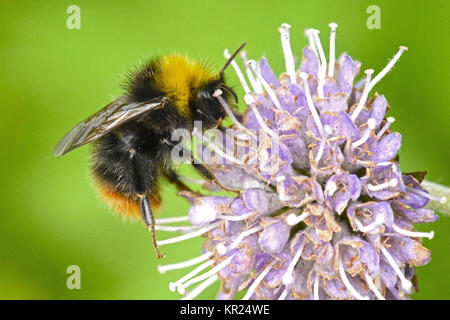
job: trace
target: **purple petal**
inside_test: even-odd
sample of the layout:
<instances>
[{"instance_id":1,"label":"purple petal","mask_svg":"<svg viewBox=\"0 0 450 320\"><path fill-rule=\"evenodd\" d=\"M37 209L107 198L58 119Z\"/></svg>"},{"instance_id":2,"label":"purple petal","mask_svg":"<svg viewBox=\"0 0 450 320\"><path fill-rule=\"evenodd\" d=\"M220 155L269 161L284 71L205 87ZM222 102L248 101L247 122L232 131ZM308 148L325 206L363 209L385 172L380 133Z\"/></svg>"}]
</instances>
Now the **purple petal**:
<instances>
[{"instance_id":1,"label":"purple petal","mask_svg":"<svg viewBox=\"0 0 450 320\"><path fill-rule=\"evenodd\" d=\"M372 105L372 109L370 115L370 117L375 119L378 128L381 124L386 112L387 106L387 102L384 96L385 95L379 95L375 100Z\"/></svg>"},{"instance_id":2,"label":"purple petal","mask_svg":"<svg viewBox=\"0 0 450 320\"><path fill-rule=\"evenodd\" d=\"M343 212L347 204L350 199L356 200L359 196L361 191L361 183L359 179L356 175L342 174L339 175L335 175L328 180L325 187L325 192L327 201L328 201L333 209L339 214Z\"/></svg>"},{"instance_id":3,"label":"purple petal","mask_svg":"<svg viewBox=\"0 0 450 320\"><path fill-rule=\"evenodd\" d=\"M268 224L261 233L259 239L259 244L262 250L269 253L278 253L282 251L288 240L290 235L290 226L283 221L271 218L265 218L262 222L263 226Z\"/></svg>"},{"instance_id":4,"label":"purple petal","mask_svg":"<svg viewBox=\"0 0 450 320\"><path fill-rule=\"evenodd\" d=\"M326 283L324 287L324 289L327 293L329 295L334 299L340 300L345 299L349 299L350 297L347 290L346 286L338 279L337 278L335 279L331 279L326 281Z\"/></svg>"},{"instance_id":5,"label":"purple petal","mask_svg":"<svg viewBox=\"0 0 450 320\"><path fill-rule=\"evenodd\" d=\"M333 277L336 274L333 263L334 263L335 252L334 248L331 243L327 242L324 246L324 249L321 254L317 259L317 262L316 262L318 270L319 270L320 274L325 275L329 278Z\"/></svg>"},{"instance_id":6,"label":"purple petal","mask_svg":"<svg viewBox=\"0 0 450 320\"><path fill-rule=\"evenodd\" d=\"M434 214L433 210L421 208L417 208L417 209L402 202L397 200L390 201L391 206L396 213L401 216L406 218L413 223L419 223L434 222L439 219L438 215Z\"/></svg>"},{"instance_id":7,"label":"purple petal","mask_svg":"<svg viewBox=\"0 0 450 320\"><path fill-rule=\"evenodd\" d=\"M311 292L308 289L307 282L308 284L308 277L311 271L314 266L314 262L312 261L300 260L296 266L294 273L294 282L292 288L295 293L297 299L307 299L311 296Z\"/></svg>"},{"instance_id":8,"label":"purple petal","mask_svg":"<svg viewBox=\"0 0 450 320\"><path fill-rule=\"evenodd\" d=\"M190 223L194 225L206 225L217 219L218 215L227 213L229 209L229 205L231 204L231 199L224 197L202 197L194 200L194 204L189 210L188 214Z\"/></svg>"},{"instance_id":9,"label":"purple petal","mask_svg":"<svg viewBox=\"0 0 450 320\"><path fill-rule=\"evenodd\" d=\"M416 209L418 209L425 206L429 201L430 200L426 197L416 193L409 190L405 191L406 198L401 200L404 203ZM407 175L403 175L402 177L404 181L405 185L406 185L410 188L418 190L423 192L428 193L418 182L414 177Z\"/></svg>"},{"instance_id":10,"label":"purple petal","mask_svg":"<svg viewBox=\"0 0 450 320\"><path fill-rule=\"evenodd\" d=\"M224 165L213 165L209 167L212 168L215 176L223 186L227 187L231 189L236 189L236 190L248 188L262 188L266 185L258 179L251 175L243 169L236 166Z\"/></svg>"},{"instance_id":11,"label":"purple petal","mask_svg":"<svg viewBox=\"0 0 450 320\"><path fill-rule=\"evenodd\" d=\"M282 108L291 114L295 112L297 108L295 97L287 88L283 87L280 87L276 92L276 94Z\"/></svg>"},{"instance_id":12,"label":"purple petal","mask_svg":"<svg viewBox=\"0 0 450 320\"><path fill-rule=\"evenodd\" d=\"M388 161L394 158L400 148L401 144L401 135L395 132L386 135L379 141L374 150L375 155L371 158L378 163Z\"/></svg>"},{"instance_id":13,"label":"purple petal","mask_svg":"<svg viewBox=\"0 0 450 320\"><path fill-rule=\"evenodd\" d=\"M397 276L393 268L388 263L384 261L384 256L380 261L380 268L381 278L385 284L387 288L394 288L395 285L397 280Z\"/></svg>"},{"instance_id":14,"label":"purple petal","mask_svg":"<svg viewBox=\"0 0 450 320\"><path fill-rule=\"evenodd\" d=\"M269 64L267 59L264 57L260 59L259 66L261 74L261 75L268 84L274 86L272 87L277 88L279 87L279 83L277 78L271 68Z\"/></svg>"},{"instance_id":15,"label":"purple petal","mask_svg":"<svg viewBox=\"0 0 450 320\"><path fill-rule=\"evenodd\" d=\"M349 94L352 92L354 79L359 72L359 68L357 64L353 61L351 57L345 54L339 59L340 66L340 70L339 74L338 81L341 91Z\"/></svg>"},{"instance_id":16,"label":"purple petal","mask_svg":"<svg viewBox=\"0 0 450 320\"><path fill-rule=\"evenodd\" d=\"M422 266L426 264L430 261L431 257L431 251L424 247L417 241L411 238L401 236L403 237L391 237L389 240L390 247L388 250L390 254L394 257L400 258L402 263L407 263L413 266Z\"/></svg>"},{"instance_id":17,"label":"purple petal","mask_svg":"<svg viewBox=\"0 0 450 320\"><path fill-rule=\"evenodd\" d=\"M243 247L243 248L234 253L234 255L229 266L230 271L235 275L246 275L250 273L254 265L254 258L255 258L253 249L248 247Z\"/></svg>"},{"instance_id":18,"label":"purple petal","mask_svg":"<svg viewBox=\"0 0 450 320\"><path fill-rule=\"evenodd\" d=\"M339 112L339 116L338 120L339 126L338 124L339 130L339 134L344 137L350 138L351 140L355 140L358 134L358 130L356 126L351 119L349 115L345 112Z\"/></svg>"},{"instance_id":19,"label":"purple petal","mask_svg":"<svg viewBox=\"0 0 450 320\"><path fill-rule=\"evenodd\" d=\"M277 194L273 193L267 192L261 189L246 189L242 195L243 200L248 209L257 213L253 218L264 215L268 213L277 211L283 206L280 202Z\"/></svg>"},{"instance_id":20,"label":"purple petal","mask_svg":"<svg viewBox=\"0 0 450 320\"><path fill-rule=\"evenodd\" d=\"M318 99L314 101L315 107L319 109L321 113L328 112L338 112L347 111L348 107L347 101L348 97L348 93L338 93L336 94L322 99Z\"/></svg>"},{"instance_id":21,"label":"purple petal","mask_svg":"<svg viewBox=\"0 0 450 320\"><path fill-rule=\"evenodd\" d=\"M324 95L325 97L329 97L333 96L338 93L339 93L339 87L335 80L327 77L324 83Z\"/></svg>"},{"instance_id":22,"label":"purple petal","mask_svg":"<svg viewBox=\"0 0 450 320\"><path fill-rule=\"evenodd\" d=\"M316 54L309 47L305 47L303 50L303 55L301 63L301 68L300 66L301 71L312 75L317 78L318 69L319 65L319 60Z\"/></svg>"}]
</instances>

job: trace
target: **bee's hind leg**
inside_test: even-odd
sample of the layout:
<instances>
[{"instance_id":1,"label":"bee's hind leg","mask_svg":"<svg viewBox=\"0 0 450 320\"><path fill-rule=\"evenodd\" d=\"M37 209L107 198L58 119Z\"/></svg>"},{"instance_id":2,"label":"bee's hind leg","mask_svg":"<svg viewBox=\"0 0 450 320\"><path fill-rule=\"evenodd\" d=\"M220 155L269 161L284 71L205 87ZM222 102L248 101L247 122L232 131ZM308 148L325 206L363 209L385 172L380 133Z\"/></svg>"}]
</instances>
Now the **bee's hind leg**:
<instances>
[{"instance_id":1,"label":"bee's hind leg","mask_svg":"<svg viewBox=\"0 0 450 320\"><path fill-rule=\"evenodd\" d=\"M162 254L159 250L158 243L156 238L155 221L149 201L146 195L139 195L140 201L140 206L143 219L147 227L151 233L153 242L158 258L162 258L166 255L164 253Z\"/></svg>"}]
</instances>

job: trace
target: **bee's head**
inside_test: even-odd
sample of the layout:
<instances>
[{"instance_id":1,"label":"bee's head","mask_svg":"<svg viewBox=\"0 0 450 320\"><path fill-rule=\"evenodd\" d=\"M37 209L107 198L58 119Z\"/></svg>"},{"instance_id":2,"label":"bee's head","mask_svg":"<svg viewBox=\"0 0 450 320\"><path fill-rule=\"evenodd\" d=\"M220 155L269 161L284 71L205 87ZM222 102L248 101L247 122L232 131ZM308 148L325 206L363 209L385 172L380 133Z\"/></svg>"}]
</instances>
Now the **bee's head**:
<instances>
[{"instance_id":1,"label":"bee's head","mask_svg":"<svg viewBox=\"0 0 450 320\"><path fill-rule=\"evenodd\" d=\"M202 126L206 129L214 127L227 115L222 105L217 96L219 94L225 101L229 105L233 103L232 97L237 103L237 97L234 91L226 85L222 78L209 81L206 85L199 89L196 102L194 120L202 122Z\"/></svg>"},{"instance_id":2,"label":"bee's head","mask_svg":"<svg viewBox=\"0 0 450 320\"><path fill-rule=\"evenodd\" d=\"M225 70L239 52L245 45L245 41L229 58L221 70L218 77L215 79L210 81L200 88L197 95L197 104L194 119L202 121L203 127L208 128L215 127L221 119L225 117L226 113L221 102L217 96L220 95L223 100L228 104L232 103L231 99L232 97L237 104L238 99L234 90L225 83Z\"/></svg>"}]
</instances>

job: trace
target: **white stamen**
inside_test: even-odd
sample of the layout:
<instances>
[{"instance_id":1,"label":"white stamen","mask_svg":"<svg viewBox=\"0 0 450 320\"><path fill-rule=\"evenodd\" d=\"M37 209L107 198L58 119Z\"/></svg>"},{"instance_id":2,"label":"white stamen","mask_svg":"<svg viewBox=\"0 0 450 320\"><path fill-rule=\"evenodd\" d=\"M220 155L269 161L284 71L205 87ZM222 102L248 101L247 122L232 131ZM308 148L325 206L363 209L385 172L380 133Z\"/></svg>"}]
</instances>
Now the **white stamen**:
<instances>
[{"instance_id":1,"label":"white stamen","mask_svg":"<svg viewBox=\"0 0 450 320\"><path fill-rule=\"evenodd\" d=\"M226 254L226 252L235 248L241 243L243 239L253 234L262 230L263 230L263 226L259 226L252 228L245 231L239 234L239 235L232 243L228 248L225 245L221 244L217 245L216 247L219 254L222 255Z\"/></svg>"},{"instance_id":2,"label":"white stamen","mask_svg":"<svg viewBox=\"0 0 450 320\"><path fill-rule=\"evenodd\" d=\"M382 190L386 188L392 187L396 187L398 184L398 179L394 178L392 178L392 179L384 183L382 183L377 185L367 184L367 188L371 191L378 191Z\"/></svg>"},{"instance_id":3,"label":"white stamen","mask_svg":"<svg viewBox=\"0 0 450 320\"><path fill-rule=\"evenodd\" d=\"M189 239L194 238L212 230L218 226L220 222L217 222L210 225L187 234L180 236L163 240L157 242L159 246L162 246L167 244L171 244L183 241Z\"/></svg>"},{"instance_id":4,"label":"white stamen","mask_svg":"<svg viewBox=\"0 0 450 320\"><path fill-rule=\"evenodd\" d=\"M263 226L258 226L253 228L252 228L241 233L233 242L230 247L230 249L232 249L236 248L243 239L253 234L262 230L263 230Z\"/></svg>"},{"instance_id":5,"label":"white stamen","mask_svg":"<svg viewBox=\"0 0 450 320\"><path fill-rule=\"evenodd\" d=\"M328 125L325 125L324 128L324 130L327 135L331 135L333 133L333 129Z\"/></svg>"},{"instance_id":6,"label":"white stamen","mask_svg":"<svg viewBox=\"0 0 450 320\"><path fill-rule=\"evenodd\" d=\"M377 124L375 119L373 118L369 118L367 123L369 128L369 129L373 130L375 129Z\"/></svg>"},{"instance_id":7,"label":"white stamen","mask_svg":"<svg viewBox=\"0 0 450 320\"><path fill-rule=\"evenodd\" d=\"M366 226L363 226L361 222L357 218L353 218L353 220L358 228L359 231L365 233L367 233L380 226L385 222L385 220L383 215L378 215L373 222Z\"/></svg>"},{"instance_id":8,"label":"white stamen","mask_svg":"<svg viewBox=\"0 0 450 320\"><path fill-rule=\"evenodd\" d=\"M330 181L330 179L327 183L327 187L326 190L329 196L333 196L333 195L338 189L337 185L334 181Z\"/></svg>"},{"instance_id":9,"label":"white stamen","mask_svg":"<svg viewBox=\"0 0 450 320\"><path fill-rule=\"evenodd\" d=\"M386 258L389 263L401 280L403 289L405 289L406 293L410 294L412 291L412 283L407 279L406 278L399 268L395 261L389 253L385 247L381 246L380 249L383 254Z\"/></svg>"},{"instance_id":10,"label":"white stamen","mask_svg":"<svg viewBox=\"0 0 450 320\"><path fill-rule=\"evenodd\" d=\"M346 273L343 267L342 260L339 256L339 271L341 278L341 279L346 287L355 298L359 300L368 300L369 298L370 297L360 295L356 290L351 284L348 279L345 273Z\"/></svg>"},{"instance_id":11,"label":"white stamen","mask_svg":"<svg viewBox=\"0 0 450 320\"><path fill-rule=\"evenodd\" d=\"M285 300L285 299L289 292L288 288L286 287L280 295L277 300Z\"/></svg>"},{"instance_id":12,"label":"white stamen","mask_svg":"<svg viewBox=\"0 0 450 320\"><path fill-rule=\"evenodd\" d=\"M318 152L314 160L317 165L318 165L319 162L323 154L325 146L325 140L321 140L320 143Z\"/></svg>"},{"instance_id":13,"label":"white stamen","mask_svg":"<svg viewBox=\"0 0 450 320\"><path fill-rule=\"evenodd\" d=\"M336 30L338 25L335 23L330 23L329 26L331 28L330 41L330 60L328 68L328 76L331 78L333 78L334 74L335 60L335 46Z\"/></svg>"},{"instance_id":14,"label":"white stamen","mask_svg":"<svg viewBox=\"0 0 450 320\"><path fill-rule=\"evenodd\" d=\"M406 189L411 192L422 196L434 201L437 201L443 204L444 204L447 202L447 198L445 197L437 197L430 194L421 190L413 188L413 187L406 186Z\"/></svg>"},{"instance_id":15,"label":"white stamen","mask_svg":"<svg viewBox=\"0 0 450 320\"><path fill-rule=\"evenodd\" d=\"M231 120L238 128L245 132L249 133L252 137L256 139L256 136L238 121L234 114L226 102L221 96L222 92L219 88L218 90L215 91L214 95L218 100Z\"/></svg>"},{"instance_id":16,"label":"white stamen","mask_svg":"<svg viewBox=\"0 0 450 320\"><path fill-rule=\"evenodd\" d=\"M286 223L291 226L297 225L299 223L303 220L307 218L311 213L308 210L307 212L303 212L301 215L297 216L297 215L293 213L289 215L286 219Z\"/></svg>"},{"instance_id":17,"label":"white stamen","mask_svg":"<svg viewBox=\"0 0 450 320\"><path fill-rule=\"evenodd\" d=\"M370 84L370 90L390 71L403 53L404 52L408 50L408 48L404 46L400 46L399 50L393 58L380 73L379 72L375 78L374 77Z\"/></svg>"},{"instance_id":18,"label":"white stamen","mask_svg":"<svg viewBox=\"0 0 450 320\"><path fill-rule=\"evenodd\" d=\"M251 84L255 93L262 93L263 91L261 84L257 78L255 79L253 72L252 72L248 63L247 54L246 56L246 51L242 51L241 55L240 55L243 61L250 84Z\"/></svg>"},{"instance_id":19,"label":"white stamen","mask_svg":"<svg viewBox=\"0 0 450 320\"><path fill-rule=\"evenodd\" d=\"M230 62L233 67L238 77L245 92L245 93L249 93L250 91L250 89L241 70L240 69L236 61L234 59ZM227 60L230 59L231 56L227 48L224 51L224 56Z\"/></svg>"},{"instance_id":20,"label":"white stamen","mask_svg":"<svg viewBox=\"0 0 450 320\"><path fill-rule=\"evenodd\" d=\"M190 279L199 273L203 270L214 264L215 260L210 260L208 261L207 261L190 272L178 280L174 282L170 282L169 285L169 290L173 292L184 282Z\"/></svg>"},{"instance_id":21,"label":"white stamen","mask_svg":"<svg viewBox=\"0 0 450 320\"><path fill-rule=\"evenodd\" d=\"M424 237L430 239L430 240L433 239L434 235L434 231L428 232L417 232L404 229L401 228L395 224L392 224L393 230L400 234L411 237Z\"/></svg>"},{"instance_id":22,"label":"white stamen","mask_svg":"<svg viewBox=\"0 0 450 320\"><path fill-rule=\"evenodd\" d=\"M213 275L198 286L187 295L180 299L183 300L191 300L198 296L198 295L211 285L217 280L218 280L218 276L217 275Z\"/></svg>"},{"instance_id":23,"label":"white stamen","mask_svg":"<svg viewBox=\"0 0 450 320\"><path fill-rule=\"evenodd\" d=\"M380 131L378 132L376 136L376 137L378 141L382 136L389 128L392 123L395 122L395 118L393 117L389 117L388 116L387 121Z\"/></svg>"},{"instance_id":24,"label":"white stamen","mask_svg":"<svg viewBox=\"0 0 450 320\"><path fill-rule=\"evenodd\" d=\"M352 113L351 119L354 121L357 117L362 108L363 104L364 105L369 93L378 82L390 71L403 53L403 52L407 50L407 47L403 46L401 46L399 50L390 62L386 65L384 69L378 73L376 77L371 80L369 84L366 83L360 102L354 113L353 115ZM364 103L361 105L362 100Z\"/></svg>"},{"instance_id":25,"label":"white stamen","mask_svg":"<svg viewBox=\"0 0 450 320\"><path fill-rule=\"evenodd\" d=\"M217 252L221 255L224 255L228 250L228 249L224 244L220 243L216 246L216 248Z\"/></svg>"},{"instance_id":26,"label":"white stamen","mask_svg":"<svg viewBox=\"0 0 450 320\"><path fill-rule=\"evenodd\" d=\"M207 148L214 151L218 154L224 158L237 165L242 166L245 164L231 155L225 152L224 152L217 146L213 143L207 140L204 135L200 133L196 130L194 128L194 134L197 138L201 139Z\"/></svg>"},{"instance_id":27,"label":"white stamen","mask_svg":"<svg viewBox=\"0 0 450 320\"><path fill-rule=\"evenodd\" d=\"M306 244L306 241L302 241L297 251L282 278L282 280L283 284L287 285L291 284L294 280L293 273L294 269L301 257L304 248Z\"/></svg>"},{"instance_id":28,"label":"white stamen","mask_svg":"<svg viewBox=\"0 0 450 320\"><path fill-rule=\"evenodd\" d=\"M402 175L402 173L401 173L398 165L395 165L395 163L392 163L392 169L393 173L397 175L399 177L403 176ZM401 177L399 181L400 182L404 182L401 179Z\"/></svg>"},{"instance_id":29,"label":"white stamen","mask_svg":"<svg viewBox=\"0 0 450 320\"><path fill-rule=\"evenodd\" d=\"M316 271L314 284L313 291L313 299L315 300L319 300L319 284L320 276Z\"/></svg>"},{"instance_id":30,"label":"white stamen","mask_svg":"<svg viewBox=\"0 0 450 320\"><path fill-rule=\"evenodd\" d=\"M445 206L443 206L434 204L433 203L429 204L429 207L441 212L443 214L445 214L450 215L450 209L448 205L444 205L447 203L448 195L450 195L450 188L443 185L440 185L430 181L425 180L423 181L422 182L422 187L426 188L427 191L431 193L440 196L433 196L433 200L439 201L439 202ZM431 194L425 193L429 196Z\"/></svg>"},{"instance_id":31,"label":"white stamen","mask_svg":"<svg viewBox=\"0 0 450 320\"><path fill-rule=\"evenodd\" d=\"M320 143L318 152L314 160L317 165L323 155L324 149L325 147L326 141L324 138ZM324 129L326 136L327 137L333 133L333 129L328 125L326 125L325 124Z\"/></svg>"},{"instance_id":32,"label":"white stamen","mask_svg":"<svg viewBox=\"0 0 450 320\"><path fill-rule=\"evenodd\" d=\"M234 256L235 255L232 255L217 265L207 272L198 276L187 281L183 284L179 284L178 287L178 291L180 294L184 294L186 288L193 284L204 280L218 273L219 272L229 264Z\"/></svg>"},{"instance_id":33,"label":"white stamen","mask_svg":"<svg viewBox=\"0 0 450 320\"><path fill-rule=\"evenodd\" d=\"M199 226L169 226L155 225L155 229L161 231L173 232L184 233L194 231L199 229Z\"/></svg>"},{"instance_id":34,"label":"white stamen","mask_svg":"<svg viewBox=\"0 0 450 320\"><path fill-rule=\"evenodd\" d=\"M387 161L383 161L385 162L380 162L375 165L377 166L390 166L394 164L393 162Z\"/></svg>"},{"instance_id":35,"label":"white stamen","mask_svg":"<svg viewBox=\"0 0 450 320\"><path fill-rule=\"evenodd\" d=\"M367 283L369 287L375 295L379 300L385 300L385 299L379 290L378 290L367 271L365 271L365 275L366 283Z\"/></svg>"},{"instance_id":36,"label":"white stamen","mask_svg":"<svg viewBox=\"0 0 450 320\"><path fill-rule=\"evenodd\" d=\"M290 32L289 30L291 26L287 23L283 23L279 29L279 31L281 34L281 39L282 47L285 59L286 70L288 75L289 75L291 82L292 83L296 83L295 68L294 60L291 47L290 40Z\"/></svg>"},{"instance_id":37,"label":"white stamen","mask_svg":"<svg viewBox=\"0 0 450 320\"><path fill-rule=\"evenodd\" d=\"M228 215L218 215L218 218L223 220L232 221L241 221L245 220L255 214L255 212L250 212L245 214L236 216Z\"/></svg>"},{"instance_id":38,"label":"white stamen","mask_svg":"<svg viewBox=\"0 0 450 320\"><path fill-rule=\"evenodd\" d=\"M319 36L320 31L318 30L312 29L313 36L318 50L319 56L321 61L318 76L318 87L317 89L319 98L324 98L324 94L323 89L325 80L327 65L326 59L321 43Z\"/></svg>"},{"instance_id":39,"label":"white stamen","mask_svg":"<svg viewBox=\"0 0 450 320\"><path fill-rule=\"evenodd\" d=\"M304 81L303 81L305 92L305 93L307 100L308 107L312 115L317 127L320 134L322 138L326 138L325 132L318 113L313 103L311 95L309 88L309 85L307 80L308 78L308 74L301 71L300 76Z\"/></svg>"},{"instance_id":40,"label":"white stamen","mask_svg":"<svg viewBox=\"0 0 450 320\"><path fill-rule=\"evenodd\" d=\"M373 118L369 118L367 124L368 124L368 128L367 129L364 133L362 137L358 140L352 143L352 148L355 148L365 143L369 138L371 133L376 127L376 120Z\"/></svg>"},{"instance_id":41,"label":"white stamen","mask_svg":"<svg viewBox=\"0 0 450 320\"><path fill-rule=\"evenodd\" d=\"M285 144L281 142L278 135L269 128L266 124L263 118L257 109L254 105L256 102L252 95L249 94L244 96L244 100L247 105L251 108L259 124L263 130L265 132L274 139L277 143L278 144L286 150L289 151L289 150Z\"/></svg>"},{"instance_id":42,"label":"white stamen","mask_svg":"<svg viewBox=\"0 0 450 320\"><path fill-rule=\"evenodd\" d=\"M371 76L374 71L373 69L367 69L369 70L365 70L366 75L365 84L362 95L356 108L351 116L351 120L354 122L363 108L366 102L371 89L370 84Z\"/></svg>"},{"instance_id":43,"label":"white stamen","mask_svg":"<svg viewBox=\"0 0 450 320\"><path fill-rule=\"evenodd\" d=\"M257 287L265 277L270 271L272 267L276 262L276 260L273 260L261 273L255 280L248 290L244 297L243 296L242 300L248 300L253 294Z\"/></svg>"},{"instance_id":44,"label":"white stamen","mask_svg":"<svg viewBox=\"0 0 450 320\"><path fill-rule=\"evenodd\" d=\"M189 220L188 216L183 216L179 217L165 218L160 219L156 219L156 223L157 225L170 223L177 222L184 222L189 221Z\"/></svg>"},{"instance_id":45,"label":"white stamen","mask_svg":"<svg viewBox=\"0 0 450 320\"><path fill-rule=\"evenodd\" d=\"M307 29L306 31L305 29L305 34L307 37L309 42L309 46L312 51L313 51L316 56L318 56L318 54L316 46L314 41L314 37L312 29Z\"/></svg>"},{"instance_id":46,"label":"white stamen","mask_svg":"<svg viewBox=\"0 0 450 320\"><path fill-rule=\"evenodd\" d=\"M206 260L214 254L212 252L208 252L189 260L182 262L173 264L161 265L158 266L158 271L162 274L166 272L167 271L180 269L192 266Z\"/></svg>"},{"instance_id":47,"label":"white stamen","mask_svg":"<svg viewBox=\"0 0 450 320\"><path fill-rule=\"evenodd\" d=\"M254 73L260 81L277 109L282 110L281 104L280 103L275 93L270 86L265 80L260 73L258 69L254 60L249 60L248 63L250 67Z\"/></svg>"}]
</instances>

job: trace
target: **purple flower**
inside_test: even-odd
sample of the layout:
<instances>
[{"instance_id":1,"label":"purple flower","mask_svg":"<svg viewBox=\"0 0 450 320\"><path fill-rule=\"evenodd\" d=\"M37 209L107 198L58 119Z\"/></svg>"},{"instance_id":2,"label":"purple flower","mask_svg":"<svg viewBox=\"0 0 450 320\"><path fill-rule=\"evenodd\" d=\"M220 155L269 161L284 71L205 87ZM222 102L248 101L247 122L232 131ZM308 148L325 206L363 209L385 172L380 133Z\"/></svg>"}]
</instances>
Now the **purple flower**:
<instances>
[{"instance_id":1,"label":"purple flower","mask_svg":"<svg viewBox=\"0 0 450 320\"><path fill-rule=\"evenodd\" d=\"M169 286L172 291L178 290L187 299L194 298L215 281L222 282L217 299L232 299L238 291L247 290L243 299L406 299L412 294L416 267L428 264L432 253L421 244L421 238L432 238L434 234L414 231L414 224L436 221L437 217L432 210L423 208L430 199L435 200L412 174L402 173L396 156L401 146L401 134L389 131L394 119L386 116L389 104L383 95L368 96L372 89L392 68L406 49L402 46L384 69L372 78L373 70L366 70L364 79L355 84L362 64L344 53L338 60L334 55L334 41L337 24L330 24L332 37L330 55L327 60L316 29L305 32L310 43L303 51L300 68L296 68L289 41L289 25L283 24L280 29L286 72L277 78L265 58L258 63L242 55L249 84L236 62L232 62L245 91L246 112L231 127L257 144L246 146L246 154L237 158L231 150L224 150L222 162L209 167L223 187L240 191L237 196L216 196L187 192L182 193L191 203L188 217L159 220L158 229L186 233L176 238L159 241L160 246L200 236L205 238L202 255L184 262L159 267L161 272L200 265ZM192 226L165 226L165 224L188 219Z\"/></svg>"}]
</instances>

